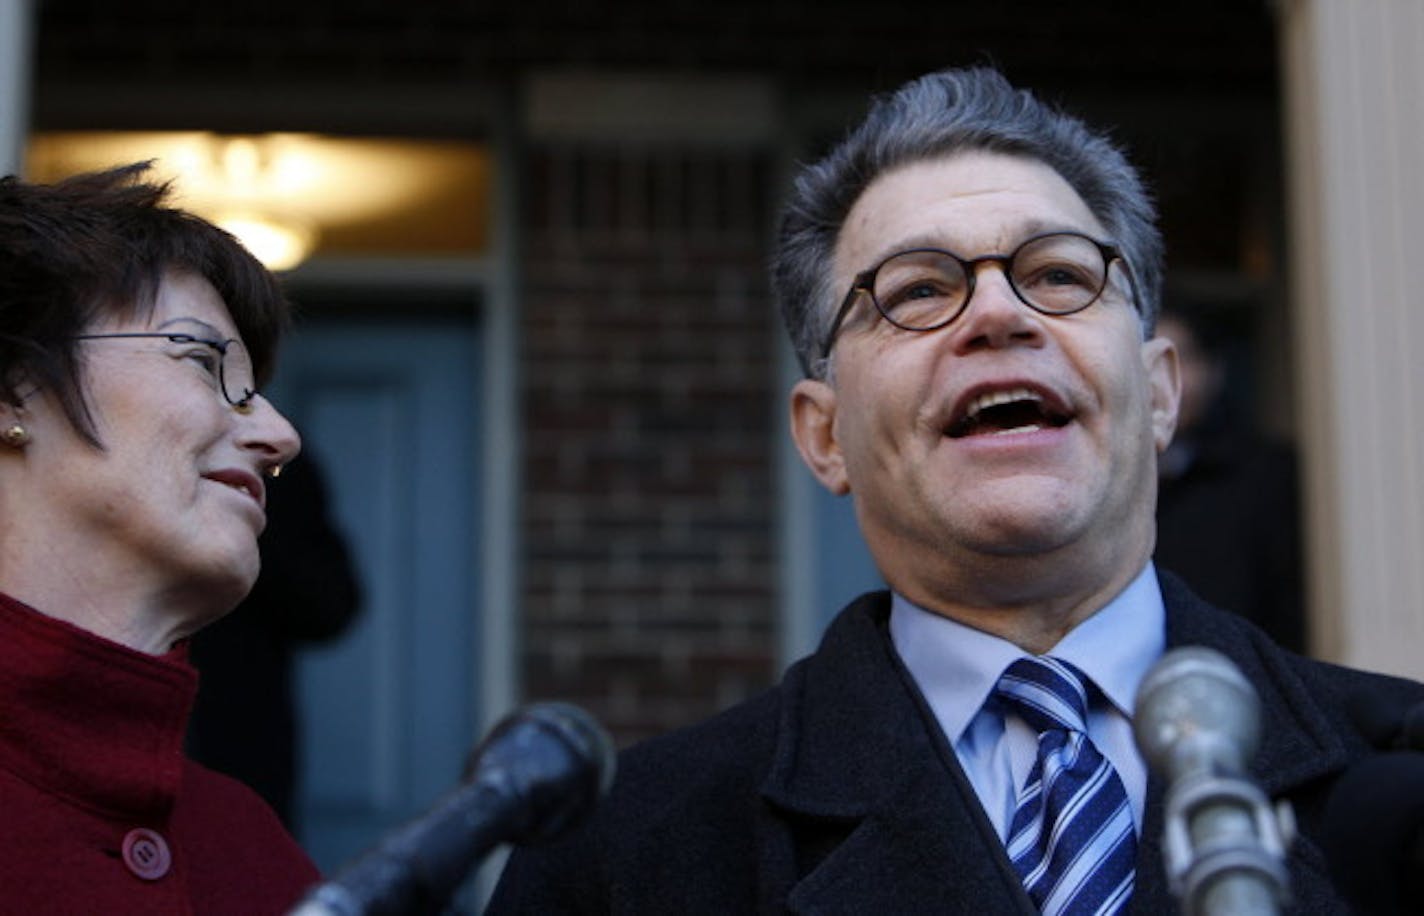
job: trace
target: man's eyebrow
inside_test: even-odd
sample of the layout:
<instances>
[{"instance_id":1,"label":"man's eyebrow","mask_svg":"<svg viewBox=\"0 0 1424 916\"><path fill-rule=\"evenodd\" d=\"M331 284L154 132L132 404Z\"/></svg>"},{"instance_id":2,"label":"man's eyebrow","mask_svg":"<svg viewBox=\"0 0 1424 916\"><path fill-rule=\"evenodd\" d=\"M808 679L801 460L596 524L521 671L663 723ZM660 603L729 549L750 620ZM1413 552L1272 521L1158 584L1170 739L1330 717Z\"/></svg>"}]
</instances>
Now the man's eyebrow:
<instances>
[{"instance_id":1,"label":"man's eyebrow","mask_svg":"<svg viewBox=\"0 0 1424 916\"><path fill-rule=\"evenodd\" d=\"M876 264L897 253L917 248L933 248L946 251L962 257L969 257L955 247L945 244L945 233L936 231L918 232L880 248L870 263ZM993 253L1006 255L1033 236L1054 232L1073 232L1096 238L1098 234L1087 228L1064 222L1050 222L1039 219L1031 219L1016 227L1009 237L1014 239L1001 250Z\"/></svg>"}]
</instances>

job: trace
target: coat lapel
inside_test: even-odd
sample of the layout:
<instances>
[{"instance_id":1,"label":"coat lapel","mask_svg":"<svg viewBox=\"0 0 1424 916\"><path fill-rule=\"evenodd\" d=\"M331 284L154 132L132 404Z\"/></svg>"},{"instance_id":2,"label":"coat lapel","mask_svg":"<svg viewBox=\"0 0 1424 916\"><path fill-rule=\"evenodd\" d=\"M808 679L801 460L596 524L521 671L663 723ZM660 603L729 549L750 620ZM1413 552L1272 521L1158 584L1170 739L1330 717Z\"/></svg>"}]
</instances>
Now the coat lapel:
<instances>
[{"instance_id":1,"label":"coat lapel","mask_svg":"<svg viewBox=\"0 0 1424 916\"><path fill-rule=\"evenodd\" d=\"M761 791L778 815L764 842L787 844L780 854L798 863L789 887L764 888L765 900L785 899L794 913L922 912L991 914L1035 913L963 772L893 650L884 624L889 614L889 598L884 594L862 598L836 619L818 652L789 674L776 758Z\"/></svg>"},{"instance_id":2,"label":"coat lapel","mask_svg":"<svg viewBox=\"0 0 1424 916\"><path fill-rule=\"evenodd\" d=\"M1344 769L1350 755L1330 720L1297 674L1287 666L1283 652L1235 616L1208 605L1170 573L1158 570L1167 616L1167 648L1198 644L1224 653L1255 687L1261 704L1261 744L1250 766L1251 777L1272 800L1294 795L1298 790ZM1150 777L1138 860L1134 912L1157 913L1175 904L1164 865L1162 840L1165 824L1165 780L1155 772ZM1324 855L1311 839L1299 836L1291 850L1293 882L1312 881L1310 893L1324 894L1309 877L1324 874Z\"/></svg>"},{"instance_id":3,"label":"coat lapel","mask_svg":"<svg viewBox=\"0 0 1424 916\"><path fill-rule=\"evenodd\" d=\"M1337 728L1287 660L1287 654L1238 617L1208 605L1168 572L1160 574L1167 614L1169 648L1187 645L1201 645L1218 650L1232 660L1258 692L1261 715L1261 744L1250 767L1252 775L1268 796L1277 797L1342 769L1351 758Z\"/></svg>"}]
</instances>

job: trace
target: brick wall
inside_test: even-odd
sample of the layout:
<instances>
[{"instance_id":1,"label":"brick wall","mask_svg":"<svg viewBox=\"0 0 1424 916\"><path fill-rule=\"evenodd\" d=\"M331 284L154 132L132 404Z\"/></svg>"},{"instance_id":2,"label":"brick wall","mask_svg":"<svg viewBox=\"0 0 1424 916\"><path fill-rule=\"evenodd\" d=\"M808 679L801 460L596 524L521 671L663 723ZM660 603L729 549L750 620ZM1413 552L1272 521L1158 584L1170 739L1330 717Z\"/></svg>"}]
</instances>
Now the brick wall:
<instances>
[{"instance_id":1,"label":"brick wall","mask_svg":"<svg viewBox=\"0 0 1424 916\"><path fill-rule=\"evenodd\" d=\"M741 699L771 679L775 661L776 584L772 437L775 371L773 316L764 276L770 159L765 153L666 148L634 150L560 145L532 149L527 164L523 285L524 513L524 686L531 697L566 697L586 706L624 742L689 722Z\"/></svg>"}]
</instances>

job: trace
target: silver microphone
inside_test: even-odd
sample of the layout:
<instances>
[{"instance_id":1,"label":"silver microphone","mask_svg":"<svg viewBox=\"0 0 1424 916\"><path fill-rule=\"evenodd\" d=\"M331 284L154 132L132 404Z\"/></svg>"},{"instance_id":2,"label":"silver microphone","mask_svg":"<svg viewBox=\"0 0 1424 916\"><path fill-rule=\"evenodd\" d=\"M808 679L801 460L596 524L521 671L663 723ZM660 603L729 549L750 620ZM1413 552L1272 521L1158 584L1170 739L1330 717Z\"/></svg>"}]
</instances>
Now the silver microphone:
<instances>
[{"instance_id":1,"label":"silver microphone","mask_svg":"<svg viewBox=\"0 0 1424 916\"><path fill-rule=\"evenodd\" d=\"M1260 735L1259 699L1252 685L1227 657L1206 647L1192 646L1169 651L1151 668L1138 689L1134 715L1135 742L1151 767L1167 780L1164 856L1171 887L1189 916L1219 916L1223 914L1277 914L1289 899L1285 854L1295 834L1294 815L1286 802L1273 808L1262 790L1247 775L1247 765L1258 747Z\"/></svg>"}]
</instances>

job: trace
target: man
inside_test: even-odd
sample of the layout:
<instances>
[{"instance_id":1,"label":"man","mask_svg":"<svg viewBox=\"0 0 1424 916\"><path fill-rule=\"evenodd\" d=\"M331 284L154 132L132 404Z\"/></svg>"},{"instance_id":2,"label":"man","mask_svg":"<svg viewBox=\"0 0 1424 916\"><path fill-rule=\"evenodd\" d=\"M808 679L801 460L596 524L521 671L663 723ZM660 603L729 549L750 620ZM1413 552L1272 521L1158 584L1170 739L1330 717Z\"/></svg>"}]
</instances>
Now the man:
<instances>
[{"instance_id":1,"label":"man","mask_svg":"<svg viewBox=\"0 0 1424 916\"><path fill-rule=\"evenodd\" d=\"M491 912L611 912L988 913L1172 911L1161 854L1162 790L1134 749L1130 722L1137 683L1167 647L1201 643L1228 654L1261 693L1267 727L1252 773L1270 795L1293 800L1304 831L1289 860L1293 892L1308 911L1343 911L1317 846L1321 808L1333 777L1371 749L1342 713L1343 696L1364 685L1393 691L1401 703L1424 699L1421 686L1327 667L1284 653L1241 618L1211 609L1151 563L1157 455L1170 441L1179 407L1179 365L1171 343L1151 335L1160 293L1161 248L1153 211L1136 174L1113 145L984 69L935 73L876 103L864 123L824 160L803 171L785 212L775 267L776 291L806 375L791 391L791 431L803 459L826 488L852 497L860 527L891 592L862 596L835 619L816 654L792 667L779 687L700 726L651 741L623 755L616 787L588 830L547 850L515 853Z\"/></svg>"},{"instance_id":2,"label":"man","mask_svg":"<svg viewBox=\"0 0 1424 916\"><path fill-rule=\"evenodd\" d=\"M1226 360L1211 323L1200 312L1168 309L1160 315L1156 333L1173 341L1181 368L1182 392L1177 429L1171 444L1159 461L1156 561L1183 577L1200 595L1218 606L1244 615L1281 645L1297 652L1306 651L1306 622L1302 600L1297 468L1294 453L1285 445L1260 434L1247 423L1230 416L1223 398L1227 377Z\"/></svg>"}]
</instances>

